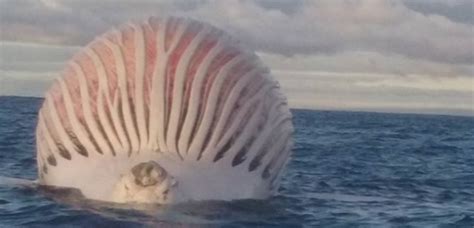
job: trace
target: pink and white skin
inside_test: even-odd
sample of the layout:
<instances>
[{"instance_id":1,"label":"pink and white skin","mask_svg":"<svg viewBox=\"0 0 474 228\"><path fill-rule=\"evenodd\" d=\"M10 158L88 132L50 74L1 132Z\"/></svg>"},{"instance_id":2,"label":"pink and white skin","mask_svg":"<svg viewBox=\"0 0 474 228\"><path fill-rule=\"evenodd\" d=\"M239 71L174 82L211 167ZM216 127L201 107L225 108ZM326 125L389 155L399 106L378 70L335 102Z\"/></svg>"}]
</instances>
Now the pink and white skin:
<instances>
[{"instance_id":1,"label":"pink and white skin","mask_svg":"<svg viewBox=\"0 0 474 228\"><path fill-rule=\"evenodd\" d=\"M172 17L166 18L152 18L142 22L130 23L101 35L85 47L70 60L61 75L47 92L39 114L36 132L37 158L40 184L79 189L85 197L96 200L124 203L156 203L165 204L196 200L264 199L273 194L279 186L279 180L291 153L293 128L292 119L285 96L281 93L279 85L255 55L223 32L209 25L192 20Z\"/></svg>"}]
</instances>

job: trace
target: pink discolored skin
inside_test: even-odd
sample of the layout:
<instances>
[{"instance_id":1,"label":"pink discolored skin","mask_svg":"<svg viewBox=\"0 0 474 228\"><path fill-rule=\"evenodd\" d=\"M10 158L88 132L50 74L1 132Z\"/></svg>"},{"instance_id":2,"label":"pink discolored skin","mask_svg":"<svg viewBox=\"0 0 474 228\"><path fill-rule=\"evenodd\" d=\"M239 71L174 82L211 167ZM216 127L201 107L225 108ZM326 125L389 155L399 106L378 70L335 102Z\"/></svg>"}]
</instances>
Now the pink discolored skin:
<instances>
[{"instance_id":1,"label":"pink discolored skin","mask_svg":"<svg viewBox=\"0 0 474 228\"><path fill-rule=\"evenodd\" d=\"M46 184L78 188L87 193L86 184L74 184L64 176L74 172L80 183L82 176L73 167L77 162L86 167L93 159L95 170L102 162L112 169L122 170L130 167L114 168L112 164L118 159L128 158L155 157L159 161L161 156L171 157L177 164L159 164L165 167L169 165L168 172L179 180L182 172L182 180L192 177L191 165L203 167L204 176L209 179L221 169L243 171L255 183L261 182L269 192L278 186L278 178L290 154L292 130L291 115L277 82L273 80L256 56L242 47L220 30L200 22L179 18L151 18L144 22L128 24L118 29L114 29L97 38L77 54L73 58L47 93L39 115L37 134L38 162L40 170L40 181ZM252 195L224 196L220 198L252 198ZM64 171L68 174L60 174L56 170Z\"/></svg>"}]
</instances>

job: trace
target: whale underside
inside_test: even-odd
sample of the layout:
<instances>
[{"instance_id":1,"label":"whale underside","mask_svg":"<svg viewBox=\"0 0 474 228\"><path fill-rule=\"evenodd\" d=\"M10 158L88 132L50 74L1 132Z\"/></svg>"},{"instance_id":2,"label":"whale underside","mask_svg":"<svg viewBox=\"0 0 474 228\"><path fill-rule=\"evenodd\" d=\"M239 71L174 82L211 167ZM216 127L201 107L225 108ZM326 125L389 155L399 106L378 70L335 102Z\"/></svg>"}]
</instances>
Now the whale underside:
<instances>
[{"instance_id":1,"label":"whale underside","mask_svg":"<svg viewBox=\"0 0 474 228\"><path fill-rule=\"evenodd\" d=\"M114 202L174 203L192 200L227 200L252 198L257 199L267 198L278 189L280 177L291 154L293 126L287 101L278 84L255 54L220 30L204 23L182 18L158 18L153 17L144 21L129 23L99 36L74 56L46 94L44 102L39 112L36 133L37 158L40 184L78 189L86 198Z\"/></svg>"}]
</instances>

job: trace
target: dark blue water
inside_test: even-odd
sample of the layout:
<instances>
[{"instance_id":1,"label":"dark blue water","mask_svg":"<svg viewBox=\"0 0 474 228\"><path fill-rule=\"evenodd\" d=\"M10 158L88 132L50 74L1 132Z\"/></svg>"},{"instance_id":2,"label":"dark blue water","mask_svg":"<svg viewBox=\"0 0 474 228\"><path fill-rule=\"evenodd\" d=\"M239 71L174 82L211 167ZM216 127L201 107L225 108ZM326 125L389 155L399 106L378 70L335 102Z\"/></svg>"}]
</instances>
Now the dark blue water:
<instances>
[{"instance_id":1,"label":"dark blue water","mask_svg":"<svg viewBox=\"0 0 474 228\"><path fill-rule=\"evenodd\" d=\"M12 185L0 185L0 227L68 225L84 227L140 227L144 226L189 227L398 227L474 227L474 118L468 117L342 112L294 110L294 121L296 129L294 154L283 180L279 195L266 201L208 202L166 207L158 207L135 210L83 200L61 192L53 193L39 189ZM33 98L0 97L0 175L34 180L37 174L34 150L34 130L36 122L36 113L42 100Z\"/></svg>"}]
</instances>

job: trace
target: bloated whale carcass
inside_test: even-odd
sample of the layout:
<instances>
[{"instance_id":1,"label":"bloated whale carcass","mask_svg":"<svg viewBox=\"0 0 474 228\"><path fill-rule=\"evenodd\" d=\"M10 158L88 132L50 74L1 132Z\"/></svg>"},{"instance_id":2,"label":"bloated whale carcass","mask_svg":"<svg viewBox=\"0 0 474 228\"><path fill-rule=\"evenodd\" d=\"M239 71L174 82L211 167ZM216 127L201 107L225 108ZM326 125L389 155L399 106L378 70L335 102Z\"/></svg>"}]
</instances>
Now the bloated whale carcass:
<instances>
[{"instance_id":1,"label":"bloated whale carcass","mask_svg":"<svg viewBox=\"0 0 474 228\"><path fill-rule=\"evenodd\" d=\"M222 31L204 23L176 17L160 18L153 17L141 22L130 23L101 35L76 54L69 62L60 76L46 93L44 102L39 112L36 133L37 158L40 184L79 189L85 197L96 200L124 203L177 203L192 200L209 200L262 199L268 197L277 190L281 174L290 156L293 130L291 114L279 86L253 52L248 51Z\"/></svg>"}]
</instances>

